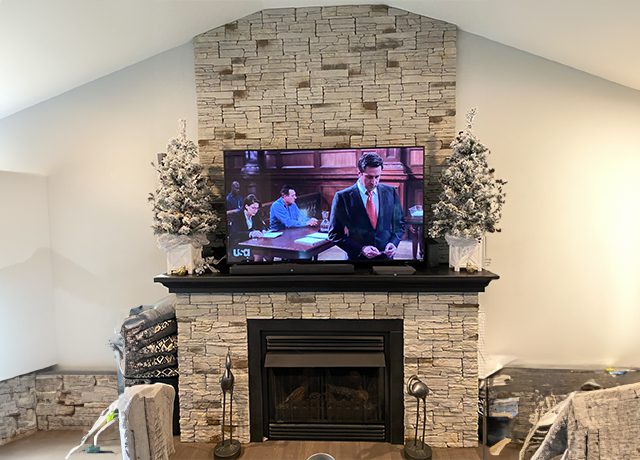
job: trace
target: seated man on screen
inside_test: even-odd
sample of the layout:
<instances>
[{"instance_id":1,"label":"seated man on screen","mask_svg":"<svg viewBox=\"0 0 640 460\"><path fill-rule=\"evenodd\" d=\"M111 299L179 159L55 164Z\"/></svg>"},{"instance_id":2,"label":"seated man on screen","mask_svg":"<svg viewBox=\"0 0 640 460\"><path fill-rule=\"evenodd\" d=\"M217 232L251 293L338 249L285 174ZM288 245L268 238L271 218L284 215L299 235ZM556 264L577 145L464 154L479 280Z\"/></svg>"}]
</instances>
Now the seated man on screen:
<instances>
[{"instance_id":1,"label":"seated man on screen","mask_svg":"<svg viewBox=\"0 0 640 460\"><path fill-rule=\"evenodd\" d=\"M394 187L379 183L383 167L383 159L374 152L365 152L358 161L358 180L354 185L336 193L332 203L329 233L329 240L333 241L348 254L349 259L394 259L398 245L404 233L405 225L399 197Z\"/></svg>"},{"instance_id":2,"label":"seated man on screen","mask_svg":"<svg viewBox=\"0 0 640 460\"><path fill-rule=\"evenodd\" d=\"M284 184L280 191L281 197L273 202L270 211L270 231L281 231L289 228L293 228L318 225L318 220L314 218L308 218L299 209L295 202L297 198L295 190L289 185Z\"/></svg>"},{"instance_id":3,"label":"seated man on screen","mask_svg":"<svg viewBox=\"0 0 640 460\"><path fill-rule=\"evenodd\" d=\"M231 190L226 196L226 208L229 212L229 210L242 209L244 197L240 193L240 185L238 181L233 181L231 185Z\"/></svg>"}]
</instances>

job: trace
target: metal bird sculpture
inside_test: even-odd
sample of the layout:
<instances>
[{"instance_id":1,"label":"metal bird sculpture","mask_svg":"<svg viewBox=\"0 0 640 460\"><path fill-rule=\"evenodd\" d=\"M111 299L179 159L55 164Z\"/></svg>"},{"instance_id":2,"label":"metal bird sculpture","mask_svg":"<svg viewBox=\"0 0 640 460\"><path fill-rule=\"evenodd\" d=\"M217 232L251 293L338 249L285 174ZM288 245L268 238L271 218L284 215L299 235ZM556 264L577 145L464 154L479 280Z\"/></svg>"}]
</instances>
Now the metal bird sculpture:
<instances>
[{"instance_id":1,"label":"metal bird sculpture","mask_svg":"<svg viewBox=\"0 0 640 460\"><path fill-rule=\"evenodd\" d=\"M220 385L223 393L222 418L222 438L221 442L217 444L214 450L214 459L235 459L240 453L240 442L233 440L233 424L232 420L233 412L233 402L234 376L231 370L232 364L229 350L226 356L225 363L225 369L220 379ZM230 436L228 442L225 442L225 436L224 431L226 415L226 403L227 393L229 393L229 402L230 408L229 412Z\"/></svg>"},{"instance_id":2,"label":"metal bird sculpture","mask_svg":"<svg viewBox=\"0 0 640 460\"><path fill-rule=\"evenodd\" d=\"M231 370L231 362L230 351L228 351L225 361L225 370L223 374L220 379L220 383L223 394L223 410L222 433L222 439L223 445L225 440L224 429L225 424L226 404L226 398L228 391L230 394L230 438L232 443L232 408L233 394L234 376Z\"/></svg>"},{"instance_id":3,"label":"metal bird sculpture","mask_svg":"<svg viewBox=\"0 0 640 460\"><path fill-rule=\"evenodd\" d=\"M417 406L416 416L415 433L413 445L405 445L405 453L408 458L418 460L424 460L431 459L431 448L425 443L426 421L426 398L429 394L430 390L426 384L419 379L416 375L412 375L407 382L406 389L407 394L416 398ZM423 422L422 435L420 445L418 443L419 412L421 399L423 403Z\"/></svg>"}]
</instances>

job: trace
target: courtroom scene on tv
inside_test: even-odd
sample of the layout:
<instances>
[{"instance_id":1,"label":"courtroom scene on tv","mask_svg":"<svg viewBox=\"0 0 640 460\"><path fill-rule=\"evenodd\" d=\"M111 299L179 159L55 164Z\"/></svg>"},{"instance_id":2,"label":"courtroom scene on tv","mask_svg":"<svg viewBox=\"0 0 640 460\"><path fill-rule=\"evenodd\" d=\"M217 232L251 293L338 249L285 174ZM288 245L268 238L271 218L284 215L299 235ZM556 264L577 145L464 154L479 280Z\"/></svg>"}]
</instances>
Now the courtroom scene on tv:
<instances>
[{"instance_id":1,"label":"courtroom scene on tv","mask_svg":"<svg viewBox=\"0 0 640 460\"><path fill-rule=\"evenodd\" d=\"M423 260L424 147L386 147L378 148L318 149L310 150L253 150L224 152L225 194L227 225L227 258L230 263L254 263L297 260L373 262L378 263L409 260Z\"/></svg>"}]
</instances>

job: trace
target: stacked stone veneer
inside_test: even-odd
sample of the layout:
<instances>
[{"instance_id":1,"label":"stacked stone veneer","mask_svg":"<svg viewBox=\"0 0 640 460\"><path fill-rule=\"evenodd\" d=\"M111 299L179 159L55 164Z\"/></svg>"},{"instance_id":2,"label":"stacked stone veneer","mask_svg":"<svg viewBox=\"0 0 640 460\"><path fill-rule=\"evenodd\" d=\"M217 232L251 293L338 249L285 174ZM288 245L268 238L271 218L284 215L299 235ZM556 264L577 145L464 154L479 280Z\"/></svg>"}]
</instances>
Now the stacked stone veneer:
<instances>
[{"instance_id":1,"label":"stacked stone veneer","mask_svg":"<svg viewBox=\"0 0 640 460\"><path fill-rule=\"evenodd\" d=\"M38 430L59 430L70 429L85 430L91 427L102 411L118 397L117 386L117 378L115 374L37 374L36 379L36 389L37 405L36 409L38 426Z\"/></svg>"},{"instance_id":2,"label":"stacked stone veneer","mask_svg":"<svg viewBox=\"0 0 640 460\"><path fill-rule=\"evenodd\" d=\"M449 145L455 134L456 26L455 25L381 5L348 6L276 9L264 10L200 35L194 39L196 82L201 162L208 167L211 178L218 185L223 184L222 153L223 149L254 149L395 146L425 146L426 187L429 203L435 199L442 162L450 153Z\"/></svg>"},{"instance_id":3,"label":"stacked stone veneer","mask_svg":"<svg viewBox=\"0 0 640 460\"><path fill-rule=\"evenodd\" d=\"M15 439L32 434L37 431L36 406L35 373L31 373L6 380L0 382L0 445L5 444Z\"/></svg>"},{"instance_id":4,"label":"stacked stone veneer","mask_svg":"<svg viewBox=\"0 0 640 460\"><path fill-rule=\"evenodd\" d=\"M176 309L179 347L181 436L183 441L210 442L219 440L221 417L221 393L219 381L227 349L231 350L236 381L234 397L234 419L235 433L242 442L249 442L249 399L247 333L246 319L404 319L404 379L415 373L425 380L432 390L427 406L427 440L432 446L472 447L477 445L477 404L478 400L477 339L477 294L389 293L305 293L248 294L178 294ZM413 432L415 420L415 398L405 397L405 437Z\"/></svg>"},{"instance_id":5,"label":"stacked stone veneer","mask_svg":"<svg viewBox=\"0 0 640 460\"><path fill-rule=\"evenodd\" d=\"M264 149L334 147L425 146L425 202L435 202L442 163L449 154L455 131L456 27L451 24L381 5L267 9L197 36L194 41L200 158L220 191L223 183L222 152L226 149ZM477 295L397 294L288 294L178 295L180 392L182 439L188 441L214 441L219 437L221 406L219 378L227 348L232 350L237 385L234 409L240 440L249 441L247 337L246 318L305 319L380 319L405 318L405 375L416 373L427 380L434 392L429 401L429 443L438 446L475 446L477 438ZM415 403L406 405L405 428L411 428L415 415Z\"/></svg>"},{"instance_id":6,"label":"stacked stone veneer","mask_svg":"<svg viewBox=\"0 0 640 460\"><path fill-rule=\"evenodd\" d=\"M14 440L32 434L38 430L66 430L70 429L85 430L91 427L102 411L117 398L117 378L115 374L79 374L67 373L63 374L46 372L42 373L34 372L0 382L0 446Z\"/></svg>"}]
</instances>

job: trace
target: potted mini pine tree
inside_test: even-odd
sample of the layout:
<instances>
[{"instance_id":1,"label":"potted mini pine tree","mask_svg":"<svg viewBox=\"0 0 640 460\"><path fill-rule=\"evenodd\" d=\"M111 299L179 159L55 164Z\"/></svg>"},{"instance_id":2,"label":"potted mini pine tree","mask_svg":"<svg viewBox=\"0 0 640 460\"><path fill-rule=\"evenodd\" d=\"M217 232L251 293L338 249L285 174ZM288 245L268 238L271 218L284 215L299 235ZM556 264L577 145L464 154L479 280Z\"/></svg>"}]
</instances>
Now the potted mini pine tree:
<instances>
[{"instance_id":1,"label":"potted mini pine tree","mask_svg":"<svg viewBox=\"0 0 640 460\"><path fill-rule=\"evenodd\" d=\"M443 190L437 203L432 206L433 217L429 231L430 236L435 237L444 236L449 245L449 264L455 271L459 271L461 267L482 270L482 241L485 233L499 232L497 225L501 217L501 211L506 197L501 187L507 183L494 177L494 170L488 166L487 157L490 152L488 148L480 142L471 131L472 123L476 110L472 109L467 116L467 128L459 133L451 144L452 154L446 161L447 166L440 179Z\"/></svg>"},{"instance_id":2,"label":"potted mini pine tree","mask_svg":"<svg viewBox=\"0 0 640 460\"><path fill-rule=\"evenodd\" d=\"M186 138L186 120L179 120L179 135L169 141L166 154L161 157L156 168L159 176L159 184L154 193L150 193L149 199L153 207L153 231L157 236L158 246L167 253L167 274L191 274L202 262L202 247L208 243L206 234L215 230L219 219L213 210L212 193L207 185L202 166L199 162L197 145Z\"/></svg>"}]
</instances>

